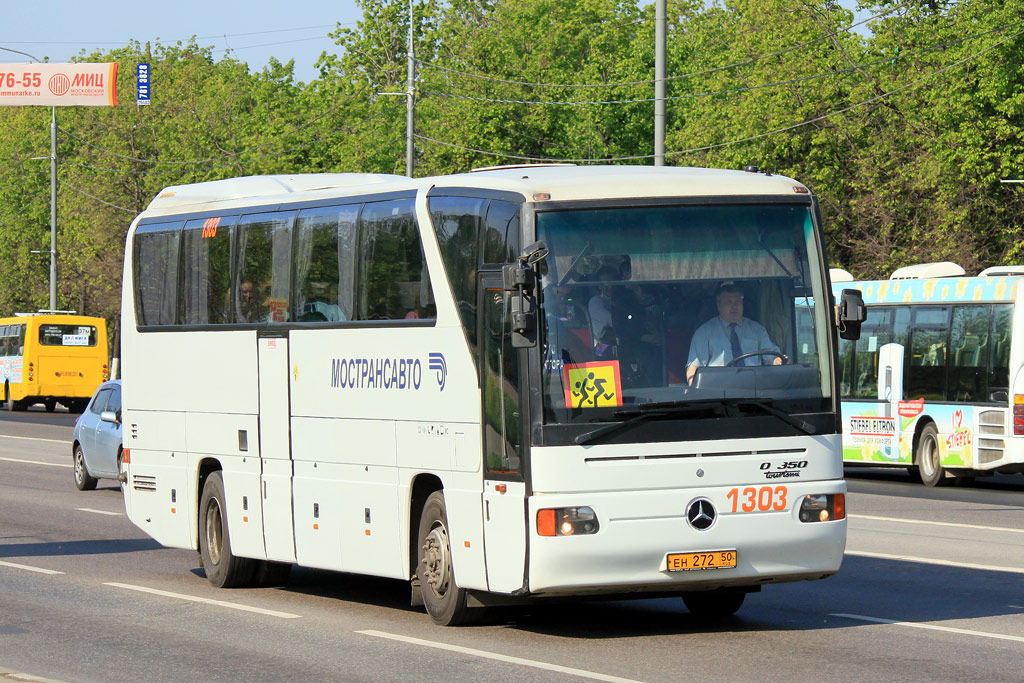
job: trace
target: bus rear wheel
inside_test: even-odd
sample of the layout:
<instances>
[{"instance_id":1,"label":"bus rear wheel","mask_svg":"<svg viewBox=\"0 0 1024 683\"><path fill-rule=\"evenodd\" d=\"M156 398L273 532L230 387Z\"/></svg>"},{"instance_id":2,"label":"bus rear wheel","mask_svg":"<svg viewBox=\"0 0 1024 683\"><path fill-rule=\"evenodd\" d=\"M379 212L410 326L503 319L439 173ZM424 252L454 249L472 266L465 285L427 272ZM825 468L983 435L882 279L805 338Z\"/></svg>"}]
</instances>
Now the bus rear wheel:
<instances>
[{"instance_id":1,"label":"bus rear wheel","mask_svg":"<svg viewBox=\"0 0 1024 683\"><path fill-rule=\"evenodd\" d=\"M683 594L682 599L690 613L697 617L708 618L721 618L735 614L743 604L747 592L743 589L729 588L721 588L715 590L687 593Z\"/></svg>"},{"instance_id":2,"label":"bus rear wheel","mask_svg":"<svg viewBox=\"0 0 1024 683\"><path fill-rule=\"evenodd\" d=\"M467 592L455 583L445 503L442 491L436 491L427 498L421 515L418 533L418 554L417 573L423 602L427 612L436 624L444 626L454 626L468 623L478 617L480 612L467 606Z\"/></svg>"},{"instance_id":3,"label":"bus rear wheel","mask_svg":"<svg viewBox=\"0 0 1024 683\"><path fill-rule=\"evenodd\" d=\"M945 472L940 463L940 458L937 431L934 424L928 424L922 430L917 445L916 462L921 480L926 486L931 487L938 485L944 480Z\"/></svg>"},{"instance_id":4,"label":"bus rear wheel","mask_svg":"<svg viewBox=\"0 0 1024 683\"><path fill-rule=\"evenodd\" d=\"M224 588L248 585L256 568L252 560L235 556L231 552L230 537L228 528L223 479L220 471L213 471L208 477L203 488L199 513L199 538L202 563L208 579L215 586Z\"/></svg>"}]
</instances>

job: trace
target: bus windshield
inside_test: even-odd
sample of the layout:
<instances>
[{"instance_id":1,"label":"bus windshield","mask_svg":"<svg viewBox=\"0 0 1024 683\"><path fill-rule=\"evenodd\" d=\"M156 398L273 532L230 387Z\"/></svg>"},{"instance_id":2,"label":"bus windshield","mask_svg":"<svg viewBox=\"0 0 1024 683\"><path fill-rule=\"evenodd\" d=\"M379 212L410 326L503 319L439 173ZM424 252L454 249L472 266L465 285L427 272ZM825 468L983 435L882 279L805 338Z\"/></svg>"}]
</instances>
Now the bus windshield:
<instances>
[{"instance_id":1,"label":"bus windshield","mask_svg":"<svg viewBox=\"0 0 1024 683\"><path fill-rule=\"evenodd\" d=\"M810 204L743 204L577 208L537 212L537 236L551 250L543 263L541 297L545 424L616 421L630 411L651 404L749 399L792 414L831 410L827 314L818 244Z\"/></svg>"}]
</instances>

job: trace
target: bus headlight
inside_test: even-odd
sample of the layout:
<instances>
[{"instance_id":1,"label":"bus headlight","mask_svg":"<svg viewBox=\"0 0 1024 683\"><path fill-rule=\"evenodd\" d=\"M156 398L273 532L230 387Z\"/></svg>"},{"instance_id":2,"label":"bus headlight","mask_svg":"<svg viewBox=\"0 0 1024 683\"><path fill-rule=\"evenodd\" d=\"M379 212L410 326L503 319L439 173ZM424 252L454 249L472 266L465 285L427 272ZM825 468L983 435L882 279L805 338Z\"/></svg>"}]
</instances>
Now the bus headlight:
<instances>
[{"instance_id":1,"label":"bus headlight","mask_svg":"<svg viewBox=\"0 0 1024 683\"><path fill-rule=\"evenodd\" d=\"M845 518L845 494L834 494L807 495L803 499L800 507L799 516L800 521L807 523L812 522L837 521Z\"/></svg>"},{"instance_id":2,"label":"bus headlight","mask_svg":"<svg viewBox=\"0 0 1024 683\"><path fill-rule=\"evenodd\" d=\"M537 510L537 531L540 536L563 536L596 534L599 529L599 523L593 508L586 506L578 507L553 508Z\"/></svg>"}]
</instances>

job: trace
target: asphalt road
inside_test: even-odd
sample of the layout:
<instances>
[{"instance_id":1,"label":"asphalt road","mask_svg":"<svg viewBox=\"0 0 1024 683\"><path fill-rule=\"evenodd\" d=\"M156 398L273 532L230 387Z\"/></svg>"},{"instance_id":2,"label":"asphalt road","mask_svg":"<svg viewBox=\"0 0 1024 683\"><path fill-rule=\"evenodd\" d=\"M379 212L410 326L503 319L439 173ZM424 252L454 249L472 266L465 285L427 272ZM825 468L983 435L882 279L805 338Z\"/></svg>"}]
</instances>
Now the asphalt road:
<instances>
[{"instance_id":1,"label":"asphalt road","mask_svg":"<svg viewBox=\"0 0 1024 683\"><path fill-rule=\"evenodd\" d=\"M34 411L0 415L0 681L32 677L66 681L277 681L282 679L354 681L500 680L505 681L825 680L848 681L1021 681L1024 662L1024 476L979 480L975 485L926 489L901 473L850 471L848 555L839 574L827 580L771 586L749 597L737 616L715 623L693 618L677 599L577 603L493 611L482 625L463 628L436 628L422 611L408 607L408 587L402 582L299 569L281 589L216 590L205 579L194 552L161 548L126 519L120 489L103 480L95 492L78 492L73 485L69 439L74 415Z\"/></svg>"}]
</instances>

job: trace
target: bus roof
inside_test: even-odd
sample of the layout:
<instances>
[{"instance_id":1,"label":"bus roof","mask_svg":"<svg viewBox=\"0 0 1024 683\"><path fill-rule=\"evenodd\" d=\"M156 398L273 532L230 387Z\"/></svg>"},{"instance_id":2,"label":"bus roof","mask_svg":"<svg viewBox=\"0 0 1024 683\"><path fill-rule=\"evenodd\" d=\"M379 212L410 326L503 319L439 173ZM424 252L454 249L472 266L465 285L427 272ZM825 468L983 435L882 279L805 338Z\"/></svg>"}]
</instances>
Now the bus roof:
<instances>
[{"instance_id":1,"label":"bus roof","mask_svg":"<svg viewBox=\"0 0 1024 683\"><path fill-rule=\"evenodd\" d=\"M310 174L251 176L167 187L154 198L144 213L156 215L242 206L257 202L264 205L361 194L419 190L432 187L469 188L515 192L529 200L564 201L610 198L767 195L806 196L811 193L804 185L784 176L750 172L700 168L633 166L594 166L527 165L489 168L463 174L418 178L384 174Z\"/></svg>"},{"instance_id":2,"label":"bus roof","mask_svg":"<svg viewBox=\"0 0 1024 683\"><path fill-rule=\"evenodd\" d=\"M841 290L853 288L860 290L866 304L933 303L1013 302L1024 278L1009 276L989 277L951 277L905 280L882 280L833 283L833 292L838 295Z\"/></svg>"}]
</instances>

